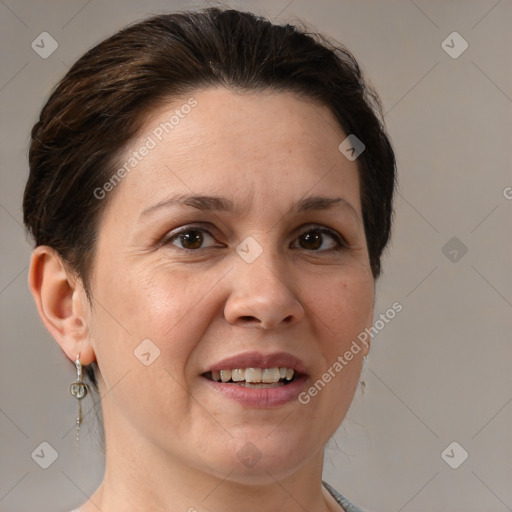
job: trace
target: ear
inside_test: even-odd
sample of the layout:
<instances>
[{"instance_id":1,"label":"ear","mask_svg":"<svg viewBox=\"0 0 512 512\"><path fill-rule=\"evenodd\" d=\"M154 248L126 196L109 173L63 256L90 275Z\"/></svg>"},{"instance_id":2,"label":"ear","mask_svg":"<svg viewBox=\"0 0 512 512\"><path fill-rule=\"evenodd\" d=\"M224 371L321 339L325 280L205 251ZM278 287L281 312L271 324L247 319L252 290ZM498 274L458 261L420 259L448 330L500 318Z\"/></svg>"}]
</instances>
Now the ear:
<instances>
[{"instance_id":1,"label":"ear","mask_svg":"<svg viewBox=\"0 0 512 512\"><path fill-rule=\"evenodd\" d=\"M90 334L90 307L81 281L74 276L67 270L63 260L55 250L48 246L38 246L33 251L30 264L29 275L29 287L34 297L39 314L45 326L55 339L70 360L75 361L77 354L80 354L80 360L85 366L95 361L95 355Z\"/></svg>"}]
</instances>

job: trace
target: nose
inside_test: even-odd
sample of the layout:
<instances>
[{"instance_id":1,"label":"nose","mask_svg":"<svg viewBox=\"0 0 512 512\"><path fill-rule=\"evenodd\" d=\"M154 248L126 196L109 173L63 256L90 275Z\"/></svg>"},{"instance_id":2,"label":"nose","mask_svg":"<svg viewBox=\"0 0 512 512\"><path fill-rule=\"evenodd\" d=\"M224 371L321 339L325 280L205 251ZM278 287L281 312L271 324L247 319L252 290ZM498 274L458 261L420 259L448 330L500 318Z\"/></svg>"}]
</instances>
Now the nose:
<instances>
[{"instance_id":1,"label":"nose","mask_svg":"<svg viewBox=\"0 0 512 512\"><path fill-rule=\"evenodd\" d=\"M278 256L269 254L265 250L254 262L248 263L240 259L230 274L230 278L232 283L231 292L225 306L224 314L227 321L232 325L256 328L272 329L284 326L291 326L301 321L304 315L304 309L294 291L291 281L295 281L286 269L284 262L280 261Z\"/></svg>"}]
</instances>

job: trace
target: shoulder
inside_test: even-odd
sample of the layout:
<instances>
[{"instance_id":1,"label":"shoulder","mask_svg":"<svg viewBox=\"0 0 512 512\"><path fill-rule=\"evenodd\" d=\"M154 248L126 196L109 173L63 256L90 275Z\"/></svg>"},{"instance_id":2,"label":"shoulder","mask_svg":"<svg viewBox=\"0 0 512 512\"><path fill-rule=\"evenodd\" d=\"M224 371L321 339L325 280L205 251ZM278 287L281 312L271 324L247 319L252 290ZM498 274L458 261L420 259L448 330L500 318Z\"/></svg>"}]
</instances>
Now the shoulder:
<instances>
[{"instance_id":1,"label":"shoulder","mask_svg":"<svg viewBox=\"0 0 512 512\"><path fill-rule=\"evenodd\" d=\"M364 510L359 507L349 500L343 496L331 486L323 480L323 485L329 492L340 506L342 507L345 512L364 512Z\"/></svg>"}]
</instances>

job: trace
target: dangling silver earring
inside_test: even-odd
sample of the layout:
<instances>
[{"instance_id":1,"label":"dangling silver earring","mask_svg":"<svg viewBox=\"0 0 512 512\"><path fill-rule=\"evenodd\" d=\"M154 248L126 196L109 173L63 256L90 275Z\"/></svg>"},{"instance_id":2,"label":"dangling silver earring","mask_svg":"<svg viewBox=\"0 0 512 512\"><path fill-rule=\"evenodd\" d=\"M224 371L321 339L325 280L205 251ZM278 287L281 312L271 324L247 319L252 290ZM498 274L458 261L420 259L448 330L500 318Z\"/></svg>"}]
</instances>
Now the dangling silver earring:
<instances>
[{"instance_id":1,"label":"dangling silver earring","mask_svg":"<svg viewBox=\"0 0 512 512\"><path fill-rule=\"evenodd\" d=\"M364 378L364 377L366 370L366 366L368 358L368 356L364 356L362 362L362 368L361 370L359 382L360 382L362 393L364 394L366 384Z\"/></svg>"},{"instance_id":2,"label":"dangling silver earring","mask_svg":"<svg viewBox=\"0 0 512 512\"><path fill-rule=\"evenodd\" d=\"M88 391L88 386L83 382L82 371L82 366L80 360L80 352L77 356L75 363L77 374L76 382L73 382L70 386L70 392L78 401L78 412L76 420L76 441L79 442L80 427L82 420L82 413L81 400L87 395Z\"/></svg>"}]
</instances>

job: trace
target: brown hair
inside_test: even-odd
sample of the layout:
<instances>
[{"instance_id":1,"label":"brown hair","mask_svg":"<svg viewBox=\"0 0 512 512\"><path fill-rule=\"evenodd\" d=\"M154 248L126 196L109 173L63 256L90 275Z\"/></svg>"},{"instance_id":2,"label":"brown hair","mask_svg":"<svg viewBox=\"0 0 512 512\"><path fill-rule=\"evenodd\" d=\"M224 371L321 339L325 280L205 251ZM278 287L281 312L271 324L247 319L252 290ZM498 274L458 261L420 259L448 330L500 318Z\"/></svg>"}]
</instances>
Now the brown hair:
<instances>
[{"instance_id":1,"label":"brown hair","mask_svg":"<svg viewBox=\"0 0 512 512\"><path fill-rule=\"evenodd\" d=\"M25 224L38 245L48 245L57 250L72 271L81 278L90 301L89 277L93 261L98 222L108 199L99 200L93 192L108 182L118 165L116 157L141 128L148 113L165 100L188 94L199 87L218 86L242 90L290 91L315 100L331 109L345 133L355 135L367 147L357 160L360 173L361 200L370 264L375 279L380 275L382 253L389 239L392 219L392 201L396 178L394 153L383 126L381 105L373 88L365 82L356 60L345 47L291 25L279 26L253 14L229 9L209 8L203 10L155 16L124 29L94 47L77 61L57 86L42 110L39 120L33 127L29 156L30 171L23 202Z\"/></svg>"}]
</instances>

